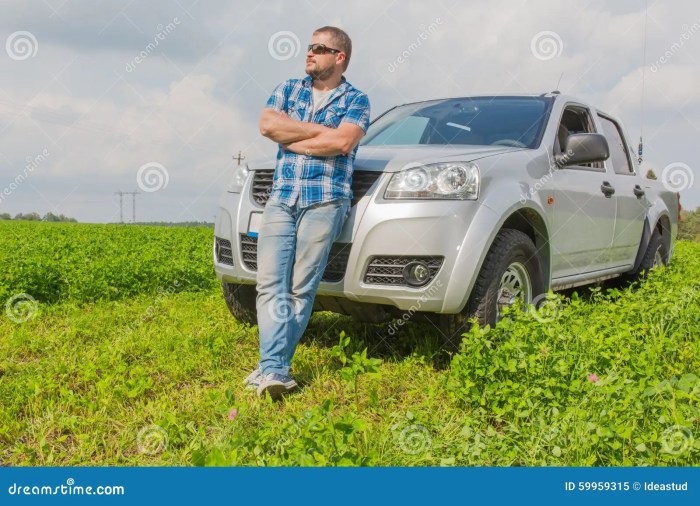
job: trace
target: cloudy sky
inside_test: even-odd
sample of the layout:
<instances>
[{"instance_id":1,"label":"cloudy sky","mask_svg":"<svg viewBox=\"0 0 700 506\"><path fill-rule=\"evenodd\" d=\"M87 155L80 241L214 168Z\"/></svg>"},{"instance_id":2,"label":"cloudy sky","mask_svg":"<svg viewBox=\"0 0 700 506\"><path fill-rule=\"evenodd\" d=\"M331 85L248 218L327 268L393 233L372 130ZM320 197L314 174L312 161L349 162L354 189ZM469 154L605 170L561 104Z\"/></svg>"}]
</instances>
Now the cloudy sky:
<instances>
[{"instance_id":1,"label":"cloudy sky","mask_svg":"<svg viewBox=\"0 0 700 506\"><path fill-rule=\"evenodd\" d=\"M0 14L0 146L0 213L52 212L72 216L83 222L119 222L119 191L137 191L137 221L213 221L219 197L229 181L239 150L248 160L273 155L276 147L258 134L257 119L274 85L287 78L303 76L305 47L314 28L329 24L344 28L353 39L354 50L346 78L370 96L373 118L388 108L407 101L454 96L513 92L540 93L558 89L588 100L622 119L635 146L643 129L645 144L644 171L652 167L659 175L667 165L681 172L685 208L700 206L700 22L700 5L694 0L649 0L644 64L645 0L588 1L478 0L399 1L379 0L340 1L332 0L273 1L175 0L167 1L3 0ZM130 197L125 198L125 221L131 221Z\"/></svg>"}]
</instances>

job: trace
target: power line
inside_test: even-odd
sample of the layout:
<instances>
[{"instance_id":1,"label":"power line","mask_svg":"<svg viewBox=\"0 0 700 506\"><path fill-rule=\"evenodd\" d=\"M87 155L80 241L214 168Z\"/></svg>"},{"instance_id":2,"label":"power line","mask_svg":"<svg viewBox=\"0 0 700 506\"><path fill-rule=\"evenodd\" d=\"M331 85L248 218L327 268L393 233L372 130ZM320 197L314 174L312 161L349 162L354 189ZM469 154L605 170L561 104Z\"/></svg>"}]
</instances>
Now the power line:
<instances>
[{"instance_id":1,"label":"power line","mask_svg":"<svg viewBox=\"0 0 700 506\"><path fill-rule=\"evenodd\" d=\"M243 160L247 157L243 156L242 157L242 153L240 149L237 156L233 156L232 159L237 161L238 165L239 167L240 165L242 160Z\"/></svg>"},{"instance_id":2,"label":"power line","mask_svg":"<svg viewBox=\"0 0 700 506\"><path fill-rule=\"evenodd\" d=\"M114 193L120 196L120 223L124 223L123 212L123 195L132 195L132 223L136 222L135 218L136 214L136 197L139 193L138 191L128 192L122 192L121 190Z\"/></svg>"}]
</instances>

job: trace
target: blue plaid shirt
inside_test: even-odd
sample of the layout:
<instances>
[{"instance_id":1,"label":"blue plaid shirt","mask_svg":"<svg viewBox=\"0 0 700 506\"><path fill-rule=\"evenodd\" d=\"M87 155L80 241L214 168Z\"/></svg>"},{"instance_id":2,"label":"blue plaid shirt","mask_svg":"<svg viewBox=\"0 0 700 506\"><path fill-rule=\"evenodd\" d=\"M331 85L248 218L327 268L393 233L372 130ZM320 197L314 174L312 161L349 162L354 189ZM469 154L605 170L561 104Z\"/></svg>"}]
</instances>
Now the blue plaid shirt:
<instances>
[{"instance_id":1,"label":"blue plaid shirt","mask_svg":"<svg viewBox=\"0 0 700 506\"><path fill-rule=\"evenodd\" d=\"M306 156L293 153L279 146L272 190L270 200L277 201L291 207L299 200L299 207L304 208L314 204L352 197L351 185L354 159L357 151L357 146L349 155L327 156ZM312 78L308 76L303 79L292 79L278 85L267 102L266 107L286 113L292 119L308 122L318 123L331 128L337 128L342 121L356 124L366 132L369 122L370 109L368 97L348 83L343 76L340 86L333 90L325 105L312 116Z\"/></svg>"}]
</instances>

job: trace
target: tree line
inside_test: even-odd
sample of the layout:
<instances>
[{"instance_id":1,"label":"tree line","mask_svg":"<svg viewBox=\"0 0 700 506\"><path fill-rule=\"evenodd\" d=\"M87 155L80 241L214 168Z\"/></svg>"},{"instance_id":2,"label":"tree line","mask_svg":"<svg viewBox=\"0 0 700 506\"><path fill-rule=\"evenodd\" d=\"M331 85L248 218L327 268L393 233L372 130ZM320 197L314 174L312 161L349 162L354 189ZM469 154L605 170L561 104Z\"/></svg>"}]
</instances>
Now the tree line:
<instances>
[{"instance_id":1,"label":"tree line","mask_svg":"<svg viewBox=\"0 0 700 506\"><path fill-rule=\"evenodd\" d=\"M78 221L74 218L67 217L62 214L57 215L50 212L47 213L42 217L39 213L34 212L25 214L19 213L14 216L14 218L8 213L0 213L0 220L36 221L57 222L76 222Z\"/></svg>"},{"instance_id":2,"label":"tree line","mask_svg":"<svg viewBox=\"0 0 700 506\"><path fill-rule=\"evenodd\" d=\"M678 239L681 240L700 241L700 208L696 208L694 211L686 210L682 210L681 212L678 235Z\"/></svg>"}]
</instances>

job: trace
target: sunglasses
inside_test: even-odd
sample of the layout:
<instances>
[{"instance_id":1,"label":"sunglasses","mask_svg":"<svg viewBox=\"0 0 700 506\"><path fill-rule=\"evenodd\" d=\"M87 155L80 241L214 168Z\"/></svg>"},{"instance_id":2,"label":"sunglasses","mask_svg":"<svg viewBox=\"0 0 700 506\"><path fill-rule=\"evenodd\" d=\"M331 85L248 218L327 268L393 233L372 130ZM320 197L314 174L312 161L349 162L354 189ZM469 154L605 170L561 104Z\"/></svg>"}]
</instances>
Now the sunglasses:
<instances>
[{"instance_id":1,"label":"sunglasses","mask_svg":"<svg viewBox=\"0 0 700 506\"><path fill-rule=\"evenodd\" d=\"M341 52L341 50L328 47L326 45L319 43L315 43L317 44L312 44L308 45L307 52L310 51L315 55L321 55L329 53L335 54Z\"/></svg>"}]
</instances>

